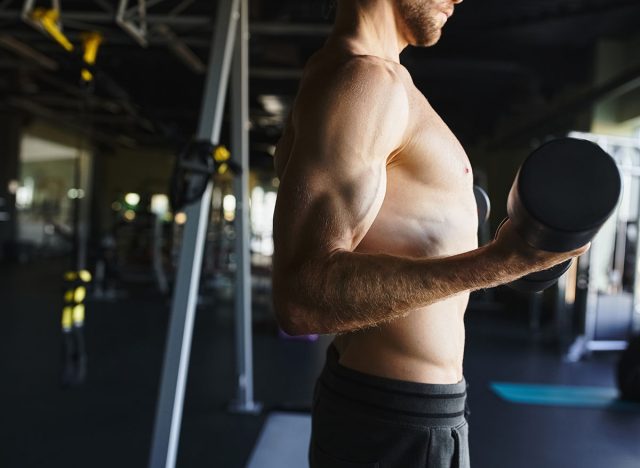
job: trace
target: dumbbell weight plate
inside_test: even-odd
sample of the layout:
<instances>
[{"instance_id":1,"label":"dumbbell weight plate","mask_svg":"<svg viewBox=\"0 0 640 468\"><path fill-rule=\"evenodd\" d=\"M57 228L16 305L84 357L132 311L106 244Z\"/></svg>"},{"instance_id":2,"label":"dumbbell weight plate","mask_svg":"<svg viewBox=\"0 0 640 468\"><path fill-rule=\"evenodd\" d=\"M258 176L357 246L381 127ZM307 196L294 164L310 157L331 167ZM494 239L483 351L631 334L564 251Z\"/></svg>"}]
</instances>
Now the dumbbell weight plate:
<instances>
[{"instance_id":1,"label":"dumbbell weight plate","mask_svg":"<svg viewBox=\"0 0 640 468\"><path fill-rule=\"evenodd\" d=\"M543 250L557 252L574 250L589 242L617 206L621 192L621 177L615 161L597 145L589 141L572 138L565 138L547 142L531 154L520 167L508 198L507 212L516 229L530 245Z\"/></svg>"}]
</instances>

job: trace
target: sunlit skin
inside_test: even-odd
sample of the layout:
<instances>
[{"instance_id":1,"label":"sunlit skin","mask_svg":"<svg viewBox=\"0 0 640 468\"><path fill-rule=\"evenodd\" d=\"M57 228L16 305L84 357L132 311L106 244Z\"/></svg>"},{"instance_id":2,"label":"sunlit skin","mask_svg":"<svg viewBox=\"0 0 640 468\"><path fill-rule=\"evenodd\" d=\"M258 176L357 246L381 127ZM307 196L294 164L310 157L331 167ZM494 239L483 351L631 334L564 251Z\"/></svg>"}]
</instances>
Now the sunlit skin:
<instances>
[{"instance_id":1,"label":"sunlit skin","mask_svg":"<svg viewBox=\"0 0 640 468\"><path fill-rule=\"evenodd\" d=\"M470 291L495 286L549 266L581 253L552 254L530 249L515 235L509 223L501 231L501 239L479 249L477 239L478 220L473 189L473 171L463 147L413 83L408 71L398 62L401 51L409 45L428 46L436 44L458 1L412 0L339 0L334 28L323 48L308 60L291 115L276 150L275 165L280 182L274 222L274 305L280 325L289 333L334 333L342 365L370 374L416 382L449 384L461 381L465 338L464 317Z\"/></svg>"}]
</instances>

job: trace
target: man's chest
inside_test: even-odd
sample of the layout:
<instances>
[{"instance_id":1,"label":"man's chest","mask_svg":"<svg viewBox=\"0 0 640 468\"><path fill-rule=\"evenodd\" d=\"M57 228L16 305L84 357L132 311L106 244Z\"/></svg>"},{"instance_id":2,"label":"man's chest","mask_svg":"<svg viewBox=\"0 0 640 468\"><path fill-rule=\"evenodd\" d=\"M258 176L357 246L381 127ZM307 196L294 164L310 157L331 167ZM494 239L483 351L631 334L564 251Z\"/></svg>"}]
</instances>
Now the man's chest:
<instances>
[{"instance_id":1,"label":"man's chest","mask_svg":"<svg viewBox=\"0 0 640 468\"><path fill-rule=\"evenodd\" d=\"M408 126L405 143L399 152L390 158L387 170L390 183L395 178L410 180L419 185L424 185L433 190L467 190L471 188L473 183L473 174L470 162L461 144L452 132L419 91L415 89L409 93L409 103L410 109Z\"/></svg>"},{"instance_id":2,"label":"man's chest","mask_svg":"<svg viewBox=\"0 0 640 468\"><path fill-rule=\"evenodd\" d=\"M477 215L475 198L473 194L473 174L469 160L459 141L422 95L416 90L419 96L412 98L410 120L406 143L390 160L387 166L387 174L385 198L378 216L369 233L365 247L381 248L385 239L392 239L397 253L409 255L438 255L451 254L476 248ZM390 248L388 243L383 247Z\"/></svg>"}]
</instances>

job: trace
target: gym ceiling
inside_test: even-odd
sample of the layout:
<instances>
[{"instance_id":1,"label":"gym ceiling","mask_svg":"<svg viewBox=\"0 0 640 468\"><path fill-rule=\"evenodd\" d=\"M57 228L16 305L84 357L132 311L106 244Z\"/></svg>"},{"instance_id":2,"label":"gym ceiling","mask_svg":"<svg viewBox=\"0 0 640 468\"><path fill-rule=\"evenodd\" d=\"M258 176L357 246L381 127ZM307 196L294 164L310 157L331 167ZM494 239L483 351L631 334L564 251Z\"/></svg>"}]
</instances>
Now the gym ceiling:
<instances>
[{"instance_id":1,"label":"gym ceiling","mask_svg":"<svg viewBox=\"0 0 640 468\"><path fill-rule=\"evenodd\" d=\"M114 21L118 0L60 0L61 19L65 35L77 45L84 31L100 31L105 38L97 57L96 83L91 93L79 85L78 61L50 38L20 19L22 0L0 0L0 111L19 111L84 132L90 131L95 142L105 146L180 145L194 133L196 127L217 2L197 0L146 0L147 47L141 46ZM569 129L575 127L577 114L586 110L607 90L594 85L595 45L600 39L624 39L640 32L640 0L465 0L445 27L442 40L433 48L404 50L401 58L417 85L465 145L493 143L541 135L547 125ZM330 26L323 0L250 0L250 70L252 163L270 165L269 155L279 135L306 59L322 45ZM621 87L640 76L636 69L610 85ZM35 5L50 8L52 0L38 0ZM128 5L134 15L137 3L133 0ZM130 21L139 25L135 16Z\"/></svg>"}]
</instances>

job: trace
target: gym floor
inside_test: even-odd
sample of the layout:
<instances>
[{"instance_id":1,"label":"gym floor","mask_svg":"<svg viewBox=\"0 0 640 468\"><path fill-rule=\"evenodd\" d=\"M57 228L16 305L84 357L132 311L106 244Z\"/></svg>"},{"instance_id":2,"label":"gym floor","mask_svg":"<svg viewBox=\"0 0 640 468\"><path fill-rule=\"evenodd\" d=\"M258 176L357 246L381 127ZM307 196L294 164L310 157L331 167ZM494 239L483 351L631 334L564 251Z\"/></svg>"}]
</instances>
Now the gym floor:
<instances>
[{"instance_id":1,"label":"gym floor","mask_svg":"<svg viewBox=\"0 0 640 468\"><path fill-rule=\"evenodd\" d=\"M0 440L0 466L10 468L53 466L78 467L143 467L147 463L169 307L168 300L149 292L145 284L119 302L88 302L86 333L90 367L86 385L65 390L59 387L60 350L59 315L62 264L49 260L32 266L6 265L0 267L4 320L0 332L0 350L3 356L0 395L3 406ZM489 382L501 381L614 387L613 368L617 355L603 352L577 364L563 364L556 349L541 336L532 338L523 311L469 310L467 317L468 336L465 367L469 387L472 465L476 468L517 467L637 468L640 457L640 413L557 407L528 406L505 402L490 391ZM178 459L178 467L244 467L269 412L275 409L308 410L312 387L323 360L328 336L315 342L280 340L270 326L255 326L255 397L266 406L261 416L233 415L225 409L234 392L233 345L229 306L218 303L217 307L202 306L197 315Z\"/></svg>"}]
</instances>

